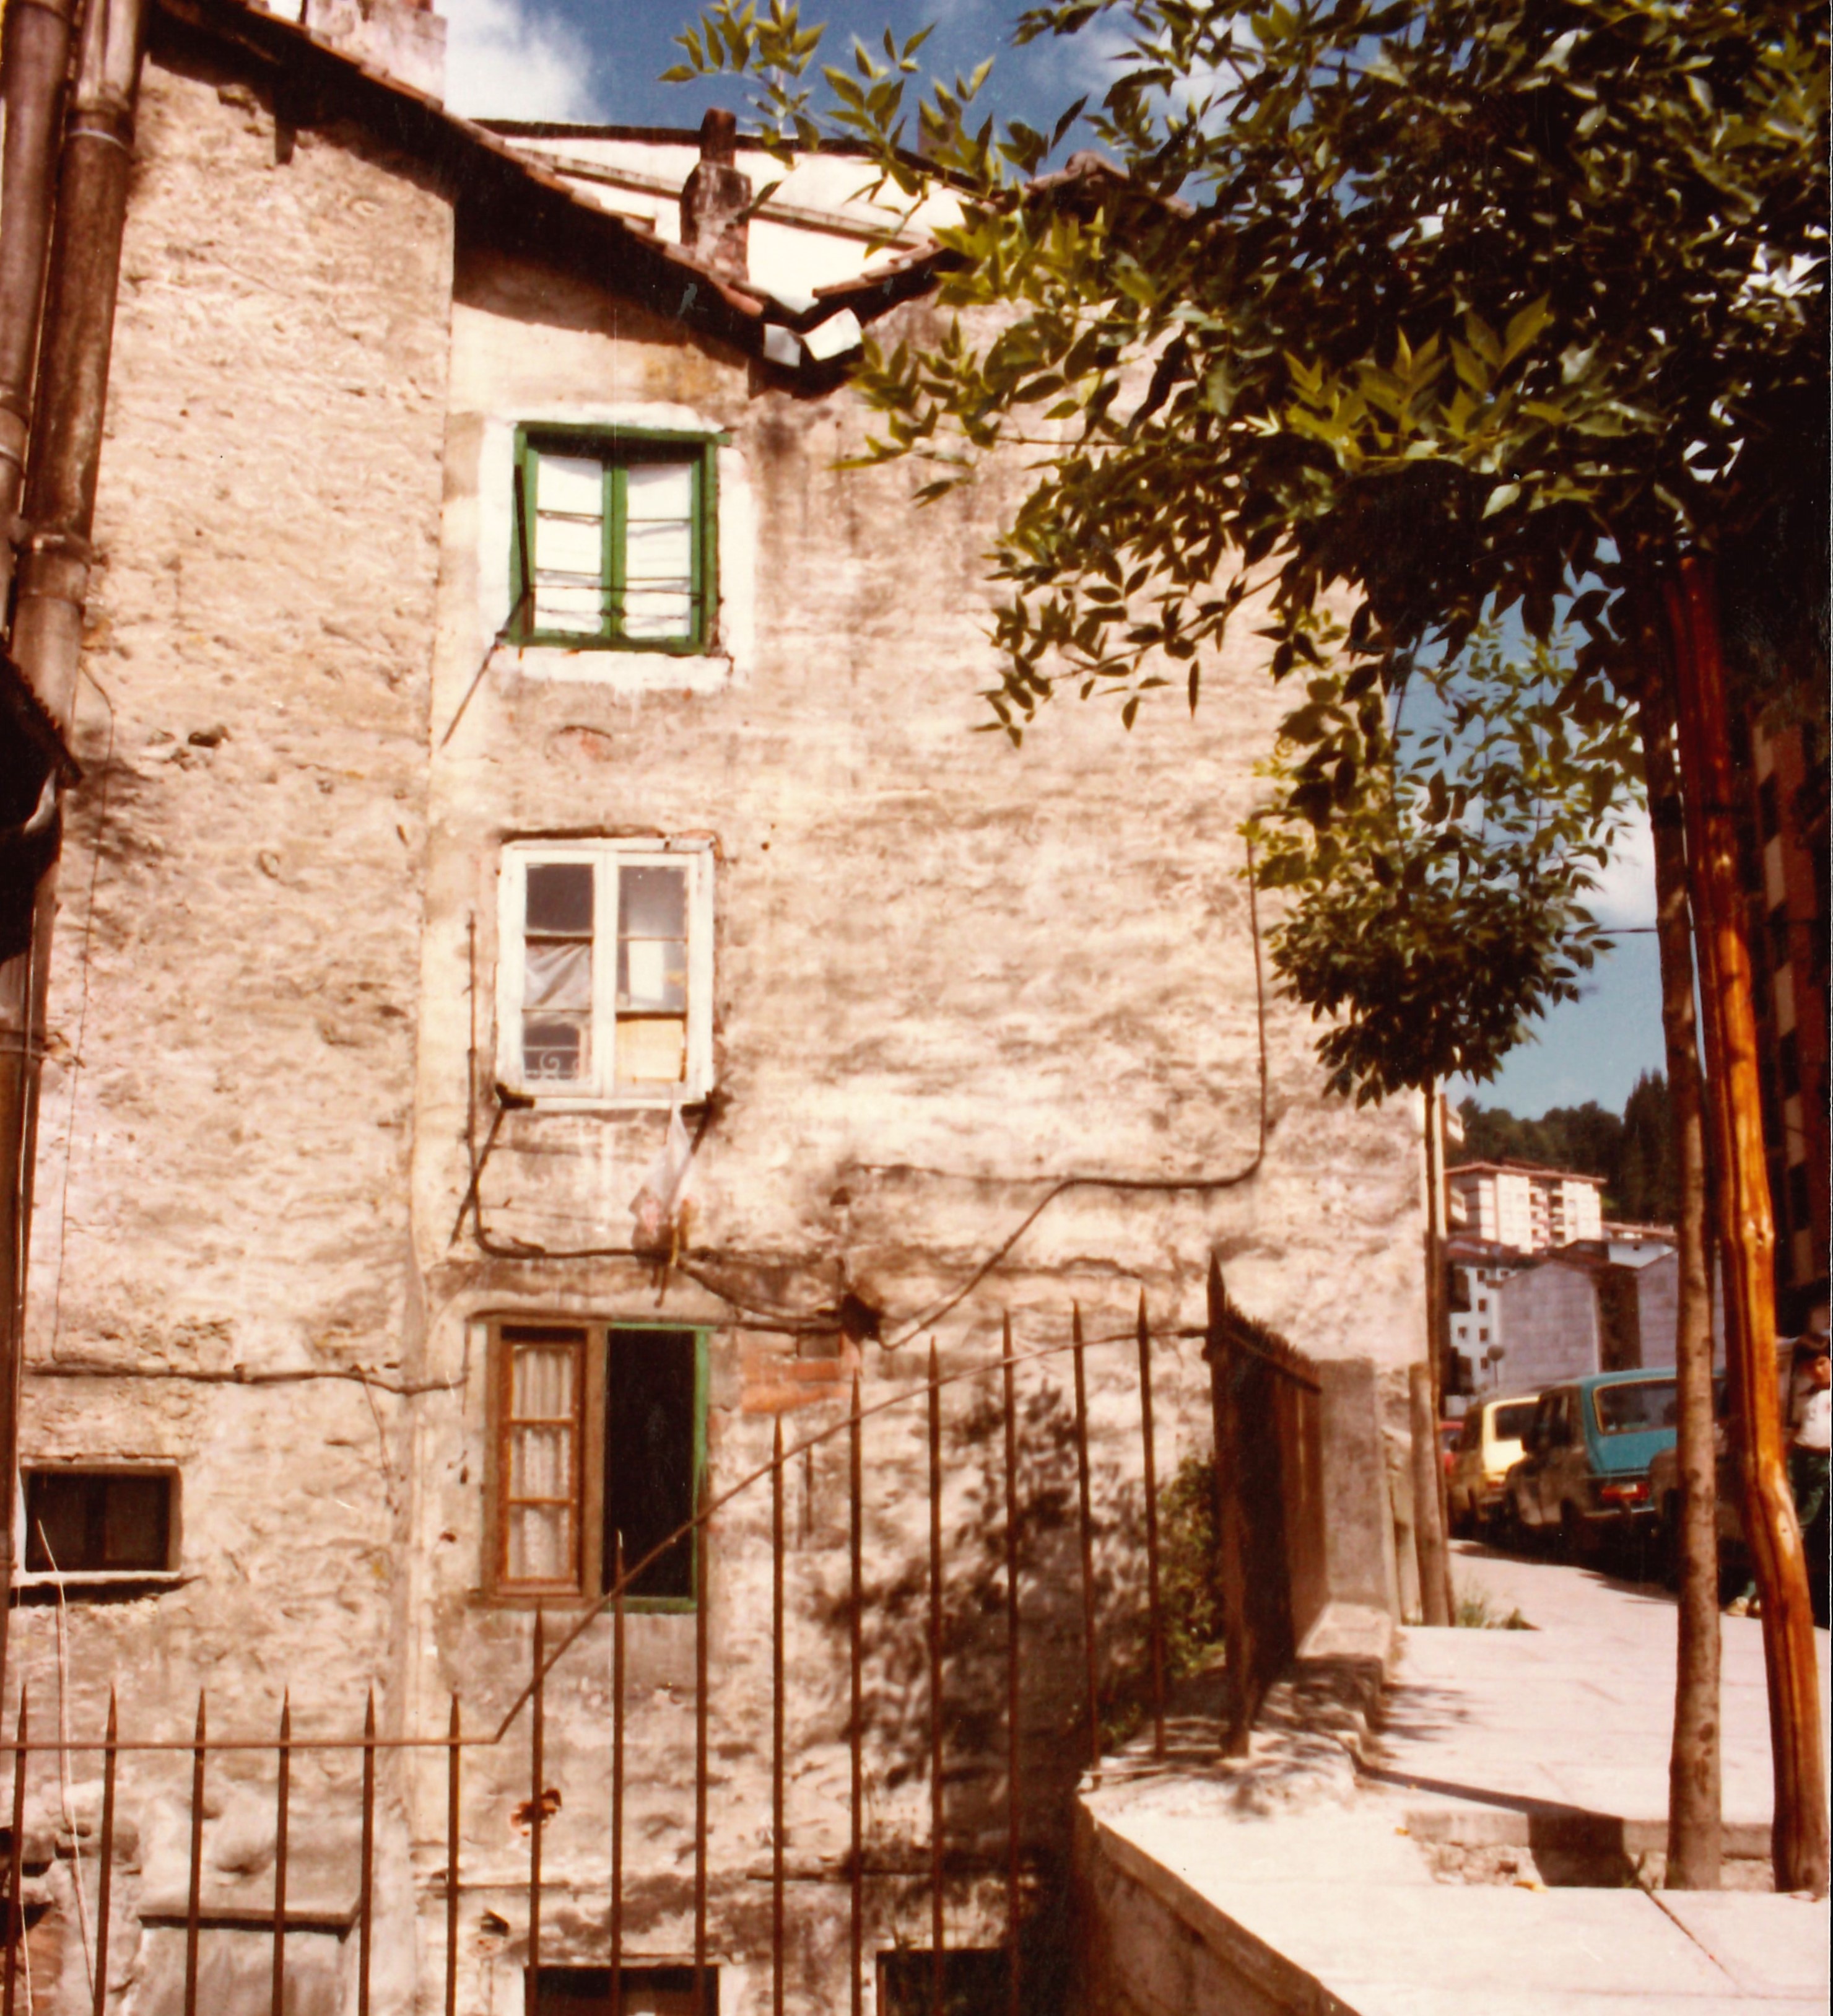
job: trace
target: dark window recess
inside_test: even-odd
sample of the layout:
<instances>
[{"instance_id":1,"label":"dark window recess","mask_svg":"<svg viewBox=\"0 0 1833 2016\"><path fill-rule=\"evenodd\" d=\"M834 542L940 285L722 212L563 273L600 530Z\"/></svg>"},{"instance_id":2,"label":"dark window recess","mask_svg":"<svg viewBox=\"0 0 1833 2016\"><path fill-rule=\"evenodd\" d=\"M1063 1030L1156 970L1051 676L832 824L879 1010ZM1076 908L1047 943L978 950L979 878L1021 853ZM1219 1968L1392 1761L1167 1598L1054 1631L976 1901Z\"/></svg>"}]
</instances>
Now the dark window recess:
<instances>
[{"instance_id":1,"label":"dark window recess","mask_svg":"<svg viewBox=\"0 0 1833 2016\"><path fill-rule=\"evenodd\" d=\"M946 2016L1002 2016L1008 2006L1008 1959L1003 1949L949 1950L943 1954L943 2010ZM933 2009L932 1954L928 1950L905 1950L879 1955L879 2007L882 2016L931 2016Z\"/></svg>"},{"instance_id":2,"label":"dark window recess","mask_svg":"<svg viewBox=\"0 0 1833 2016\"><path fill-rule=\"evenodd\" d=\"M626 1562L633 1565L693 1517L695 1461L695 1334L689 1330L616 1329L609 1331L606 1369L602 1586L608 1590L613 1579L616 1536L621 1532ZM685 1535L631 1580L629 1593L638 1597L689 1598L694 1597L694 1551L691 1535Z\"/></svg>"},{"instance_id":3,"label":"dark window recess","mask_svg":"<svg viewBox=\"0 0 1833 2016\"><path fill-rule=\"evenodd\" d=\"M1788 966L1792 956L1792 931L1786 905L1777 905L1768 915L1767 929L1771 970L1779 972Z\"/></svg>"},{"instance_id":4,"label":"dark window recess","mask_svg":"<svg viewBox=\"0 0 1833 2016\"><path fill-rule=\"evenodd\" d=\"M1804 1161L1790 1166L1787 1176L1788 1216L1790 1229L1795 1231L1808 1229L1811 1224L1811 1208L1808 1166Z\"/></svg>"},{"instance_id":5,"label":"dark window recess","mask_svg":"<svg viewBox=\"0 0 1833 2016\"><path fill-rule=\"evenodd\" d=\"M1801 1090L1799 1049L1797 1032L1792 1029L1781 1037L1778 1046L1778 1063L1780 1079L1784 1096L1799 1095Z\"/></svg>"},{"instance_id":6,"label":"dark window recess","mask_svg":"<svg viewBox=\"0 0 1833 2016\"><path fill-rule=\"evenodd\" d=\"M543 1967L538 1970L534 2016L601 2016L610 2006L610 1970L607 1967ZM620 1968L624 2016L689 2016L694 2007L692 1967L632 1967ZM707 1967L703 1975L704 2016L719 2016L718 1969Z\"/></svg>"},{"instance_id":7,"label":"dark window recess","mask_svg":"<svg viewBox=\"0 0 1833 2016\"><path fill-rule=\"evenodd\" d=\"M1773 772L1760 784L1758 793L1760 837L1766 842L1777 837L1780 830L1779 781Z\"/></svg>"},{"instance_id":8,"label":"dark window recess","mask_svg":"<svg viewBox=\"0 0 1833 2016\"><path fill-rule=\"evenodd\" d=\"M170 1474L63 1471L27 1472L24 1480L27 1540L26 1568L32 1572L164 1571L171 1566L171 1510L174 1478Z\"/></svg>"}]
</instances>

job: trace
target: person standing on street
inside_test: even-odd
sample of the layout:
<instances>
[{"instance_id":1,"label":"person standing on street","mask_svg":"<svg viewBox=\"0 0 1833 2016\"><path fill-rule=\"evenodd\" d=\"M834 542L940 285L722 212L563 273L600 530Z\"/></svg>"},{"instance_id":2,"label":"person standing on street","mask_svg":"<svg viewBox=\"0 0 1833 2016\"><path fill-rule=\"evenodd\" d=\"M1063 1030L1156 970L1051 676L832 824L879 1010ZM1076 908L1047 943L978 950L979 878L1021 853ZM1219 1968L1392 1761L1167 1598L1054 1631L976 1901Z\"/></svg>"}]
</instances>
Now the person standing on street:
<instances>
[{"instance_id":1,"label":"person standing on street","mask_svg":"<svg viewBox=\"0 0 1833 2016\"><path fill-rule=\"evenodd\" d=\"M1825 1628L1828 1622L1829 1531L1829 1445L1833 1438L1833 1376L1825 1337L1813 1337L1803 1341L1817 1347L1800 1367L1806 1387L1789 1451L1790 1480L1802 1531L1816 1624Z\"/></svg>"}]
</instances>

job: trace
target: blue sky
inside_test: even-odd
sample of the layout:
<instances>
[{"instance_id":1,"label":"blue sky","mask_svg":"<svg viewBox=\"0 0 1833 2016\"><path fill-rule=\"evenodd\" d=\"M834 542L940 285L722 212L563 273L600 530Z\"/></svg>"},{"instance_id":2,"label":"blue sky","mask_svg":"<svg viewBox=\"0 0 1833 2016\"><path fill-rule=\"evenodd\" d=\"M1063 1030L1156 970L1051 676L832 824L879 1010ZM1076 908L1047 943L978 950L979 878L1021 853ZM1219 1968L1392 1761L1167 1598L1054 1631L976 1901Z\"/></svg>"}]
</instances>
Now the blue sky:
<instances>
[{"instance_id":1,"label":"blue sky","mask_svg":"<svg viewBox=\"0 0 1833 2016\"><path fill-rule=\"evenodd\" d=\"M693 127L711 101L745 110L740 90L660 83L660 73L680 59L672 38L699 19L699 9L669 0L437 0L449 25L448 101L465 114ZM1452 1087L1527 1116L1590 1099L1618 1111L1640 1073L1662 1067L1658 965L1654 939L1644 931L1623 938L1592 974L1582 999L1553 1012L1489 1087ZM952 78L994 53L995 68L982 101L997 113L1046 127L1075 96L1100 94L1116 43L1111 28L1015 50L1008 42L1017 8L955 0L805 0L803 18L875 45L885 27L903 38L930 20L938 27L922 53L928 67ZM1652 922L1655 899L1644 830L1613 867L1598 910L1607 923L1645 927Z\"/></svg>"},{"instance_id":2,"label":"blue sky","mask_svg":"<svg viewBox=\"0 0 1833 2016\"><path fill-rule=\"evenodd\" d=\"M660 84L660 72L681 59L671 38L699 19L699 9L671 0L437 0L449 23L448 100L465 113L694 127L706 104L717 98L742 112L742 97L734 90ZM990 52L998 54L988 99L1003 114L1051 118L1076 96L1100 88L1112 33L1105 30L1019 51L1007 46L1017 8L990 7L972 0L811 0L802 9L805 22L825 21L843 40L854 34L875 46L885 27L904 38L930 21L937 26L922 55L933 68L948 76L969 72Z\"/></svg>"}]
</instances>

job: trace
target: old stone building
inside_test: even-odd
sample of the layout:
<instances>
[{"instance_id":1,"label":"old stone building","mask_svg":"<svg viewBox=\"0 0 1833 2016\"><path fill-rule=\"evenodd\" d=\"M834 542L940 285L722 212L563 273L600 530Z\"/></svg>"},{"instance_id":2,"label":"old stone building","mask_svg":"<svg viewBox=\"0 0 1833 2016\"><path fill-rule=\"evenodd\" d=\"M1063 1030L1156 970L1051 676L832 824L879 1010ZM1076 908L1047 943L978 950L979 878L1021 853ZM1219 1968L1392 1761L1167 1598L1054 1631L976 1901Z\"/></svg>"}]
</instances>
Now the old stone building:
<instances>
[{"instance_id":1,"label":"old stone building","mask_svg":"<svg viewBox=\"0 0 1833 2016\"><path fill-rule=\"evenodd\" d=\"M202 1687L213 1736L349 1741L371 1690L383 1738L439 1736L456 1696L465 1729L458 1858L447 1852L447 1751L380 1752L370 1959L378 2009L444 2007L449 1898L458 2007L526 2007L531 1834L543 1856L541 2007L603 1994L609 1949L613 1618L605 1606L620 1535L627 1561L620 1913L631 2010L686 2007L698 1932L706 2007L764 2007L772 1841L772 1497L778 1425L810 1446L785 1469L789 2006L847 2006L848 1444L857 1377L866 1478L865 2007L904 2007L904 1966L933 1946L924 1676L926 1375L1087 1338L1089 1437L1102 1513L1102 1659L1138 1661L1141 1579L1137 1305L1152 1335L1158 1474L1207 1445L1209 1383L1195 1340L1212 1251L1241 1306L1318 1359L1367 1360L1387 1405L1423 1342L1417 1118L1325 1100L1306 1021L1266 985L1238 831L1280 704L1245 625L1194 724L1066 707L1018 753L978 726L992 673L983 553L1023 472L997 468L923 511L898 468L843 471L868 420L843 382L861 327L915 341L941 327L913 255L922 218L890 241L858 193L857 165L818 158L748 224L741 178L751 165L716 120L702 137L528 128L489 133L320 37L235 0L160 0L151 9L120 268L45 1028L21 1438L25 1547L9 1679L24 1680L34 1723L99 1733L112 1685L124 1737L174 1742L123 1760L111 2007L180 2007L189 1918L200 1930L203 2007L266 2009L276 1823L271 1748L211 1754L198 1902L185 1895ZM997 1381L945 1388L947 1942L995 1947L1003 1934ZM1039 1938L1055 1923L1048 1808L1082 1762L1069 1359L1027 1361L1018 1383L1025 1492L1025 1778ZM288 1919L289 2010L343 2007L358 1967L356 1751L300 1751ZM100 1769L95 1751L34 1758L25 1839L39 2010L88 2007ZM532 1777L526 1687L545 1633L545 1767ZM668 1542L704 1496L720 1501L700 1546ZM1394 1607L1395 1561L1343 1593Z\"/></svg>"}]
</instances>

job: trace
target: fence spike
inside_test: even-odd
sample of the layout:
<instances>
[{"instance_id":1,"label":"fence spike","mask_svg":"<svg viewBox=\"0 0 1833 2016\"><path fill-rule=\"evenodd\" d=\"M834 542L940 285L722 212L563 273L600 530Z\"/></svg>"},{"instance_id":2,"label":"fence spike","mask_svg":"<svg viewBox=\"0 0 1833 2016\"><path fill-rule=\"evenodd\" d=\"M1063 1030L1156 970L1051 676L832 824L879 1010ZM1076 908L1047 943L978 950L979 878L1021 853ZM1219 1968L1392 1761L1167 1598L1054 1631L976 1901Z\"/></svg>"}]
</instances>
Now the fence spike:
<instances>
[{"instance_id":1,"label":"fence spike","mask_svg":"<svg viewBox=\"0 0 1833 2016\"><path fill-rule=\"evenodd\" d=\"M286 1951L285 1931L289 1857L290 1755L290 1690L284 1692L277 1754L276 1831L275 1887L271 1926L272 1949L271 1959L271 2016L284 2016ZM99 2003L95 2016L103 2016Z\"/></svg>"},{"instance_id":2,"label":"fence spike","mask_svg":"<svg viewBox=\"0 0 1833 2016\"><path fill-rule=\"evenodd\" d=\"M772 1484L772 1741L771 1773L772 1831L771 1907L772 1917L772 2008L775 2016L783 2016L785 2003L785 1651L783 1440L782 1416L777 1415L774 1423Z\"/></svg>"},{"instance_id":3,"label":"fence spike","mask_svg":"<svg viewBox=\"0 0 1833 2016\"><path fill-rule=\"evenodd\" d=\"M185 1934L185 1954L183 2002L185 2016L196 2016L197 2002L202 1869L202 1841L207 1750L207 1712L204 1692L200 1688L193 1746L193 1768L189 1834L189 1872Z\"/></svg>"},{"instance_id":4,"label":"fence spike","mask_svg":"<svg viewBox=\"0 0 1833 2016\"><path fill-rule=\"evenodd\" d=\"M1015 1377L1011 1318L1006 1312L1002 1327L1007 1639L1006 1657L1008 1744L1008 2000L1009 2016L1020 2016L1022 1977L1021 1923L1022 1782L1021 1779L1019 1543Z\"/></svg>"},{"instance_id":5,"label":"fence spike","mask_svg":"<svg viewBox=\"0 0 1833 2016\"><path fill-rule=\"evenodd\" d=\"M368 1692L363 1740L359 1895L359 1942L358 2016L369 2016L373 1938L373 1879L376 1719L373 1687Z\"/></svg>"},{"instance_id":6,"label":"fence spike","mask_svg":"<svg viewBox=\"0 0 1833 2016\"><path fill-rule=\"evenodd\" d=\"M99 1852L97 1928L92 2016L105 2016L108 1985L118 1733L116 1690L110 1686L104 1748L104 1778Z\"/></svg>"},{"instance_id":7,"label":"fence spike","mask_svg":"<svg viewBox=\"0 0 1833 2016\"><path fill-rule=\"evenodd\" d=\"M459 1698L455 1690L451 1697L448 1726L447 1804L447 1852L446 1877L445 2016L456 2016L460 1841L460 1773L462 1749L462 1728Z\"/></svg>"},{"instance_id":8,"label":"fence spike","mask_svg":"<svg viewBox=\"0 0 1833 2016\"><path fill-rule=\"evenodd\" d=\"M1084 1639L1090 1769L1098 1783L1102 1747L1100 1716L1097 1605L1084 1336L1079 1303L1073 1305L1073 1356L1078 1478Z\"/></svg>"},{"instance_id":9,"label":"fence spike","mask_svg":"<svg viewBox=\"0 0 1833 2016\"><path fill-rule=\"evenodd\" d=\"M707 1576L707 1528L710 1514L710 1486L703 1473L698 1489L695 1535L695 1769L694 1863L694 1964L692 2000L692 2016L707 2016L705 1996L707 1905L707 1802L709 1712L709 1631L710 1593Z\"/></svg>"},{"instance_id":10,"label":"fence spike","mask_svg":"<svg viewBox=\"0 0 1833 2016\"><path fill-rule=\"evenodd\" d=\"M611 1584L611 2016L623 2016L623 1532L618 1530L613 1556L613 1581Z\"/></svg>"},{"instance_id":11,"label":"fence spike","mask_svg":"<svg viewBox=\"0 0 1833 2016\"><path fill-rule=\"evenodd\" d=\"M849 1432L850 1671L850 1933L851 2016L863 2016L864 1870L863 1700L863 1545L861 1384L857 1370L852 1377L852 1408Z\"/></svg>"},{"instance_id":12,"label":"fence spike","mask_svg":"<svg viewBox=\"0 0 1833 2016\"><path fill-rule=\"evenodd\" d=\"M1166 1697L1151 1363L1151 1346L1145 1294L1142 1287L1138 1303L1138 1335L1147 1553L1148 1619L1154 1714L1154 1758L1161 1762L1166 1756Z\"/></svg>"},{"instance_id":13,"label":"fence spike","mask_svg":"<svg viewBox=\"0 0 1833 2016\"><path fill-rule=\"evenodd\" d=\"M938 1356L933 1339L929 1352L928 1421L929 1547L929 1655L931 1796L931 2016L945 2016L945 1941L943 1877L944 1841L943 1693L943 1594L941 1427Z\"/></svg>"},{"instance_id":14,"label":"fence spike","mask_svg":"<svg viewBox=\"0 0 1833 2016\"><path fill-rule=\"evenodd\" d=\"M3 1995L0 2000L5 2016L14 2016L19 1947L24 1937L22 1889L23 1841L29 1719L27 1690L22 1681L17 1719L12 1805L12 1825L6 1899L5 1954Z\"/></svg>"},{"instance_id":15,"label":"fence spike","mask_svg":"<svg viewBox=\"0 0 1833 2016\"><path fill-rule=\"evenodd\" d=\"M531 2011L538 2006L545 1805L545 1607L537 1603L533 1633L531 1694L531 1780L528 1929L526 2003Z\"/></svg>"},{"instance_id":16,"label":"fence spike","mask_svg":"<svg viewBox=\"0 0 1833 2016\"><path fill-rule=\"evenodd\" d=\"M625 1560L622 1531L614 1535L613 1701L609 1989L609 2016L623 2016L623 1872L625 1777L626 1638Z\"/></svg>"}]
</instances>

